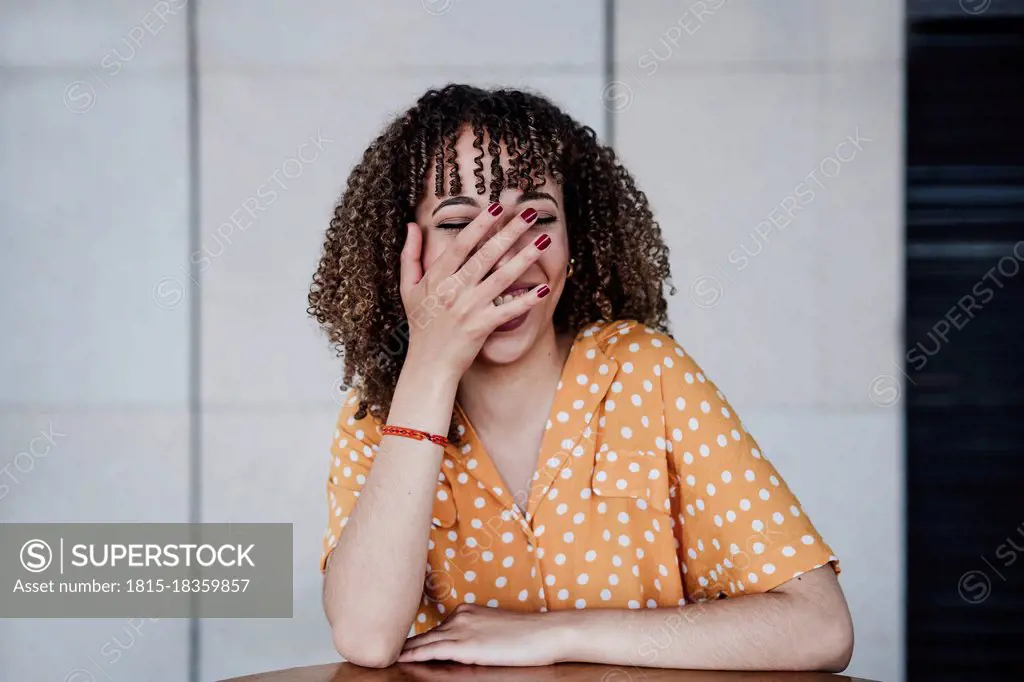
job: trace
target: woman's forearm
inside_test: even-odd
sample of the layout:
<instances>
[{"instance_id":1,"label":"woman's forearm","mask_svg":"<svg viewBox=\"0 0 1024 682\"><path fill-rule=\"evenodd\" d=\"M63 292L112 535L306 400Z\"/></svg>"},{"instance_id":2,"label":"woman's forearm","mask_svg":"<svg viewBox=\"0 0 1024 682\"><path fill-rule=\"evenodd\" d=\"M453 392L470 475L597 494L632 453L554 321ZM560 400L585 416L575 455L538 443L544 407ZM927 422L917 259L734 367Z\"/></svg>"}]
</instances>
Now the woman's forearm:
<instances>
[{"instance_id":1,"label":"woman's forearm","mask_svg":"<svg viewBox=\"0 0 1024 682\"><path fill-rule=\"evenodd\" d=\"M605 610L566 611L545 614L561 643L562 660L591 662L625 666L726 670L842 670L848 664L853 644L852 626L845 601L828 565L809 573L792 589L688 605L674 609Z\"/></svg>"},{"instance_id":2,"label":"woman's forearm","mask_svg":"<svg viewBox=\"0 0 1024 682\"><path fill-rule=\"evenodd\" d=\"M400 651L421 601L427 553L427 542L443 448L430 442L384 435L355 506L333 552L325 577L324 604L338 650L348 659L364 665L381 666L390 664ZM422 363L406 362L397 384L387 423L447 435L459 379Z\"/></svg>"}]
</instances>

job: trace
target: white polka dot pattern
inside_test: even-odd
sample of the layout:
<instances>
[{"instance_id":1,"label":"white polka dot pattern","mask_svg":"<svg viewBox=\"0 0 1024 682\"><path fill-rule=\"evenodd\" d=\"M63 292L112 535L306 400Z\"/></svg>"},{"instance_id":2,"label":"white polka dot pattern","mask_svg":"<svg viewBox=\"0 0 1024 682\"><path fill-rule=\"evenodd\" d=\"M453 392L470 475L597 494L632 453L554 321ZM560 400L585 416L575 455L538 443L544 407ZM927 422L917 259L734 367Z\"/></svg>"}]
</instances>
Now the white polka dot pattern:
<instances>
[{"instance_id":1,"label":"white polka dot pattern","mask_svg":"<svg viewBox=\"0 0 1024 682\"><path fill-rule=\"evenodd\" d=\"M576 338L554 400L531 489L516 495L508 491L467 418L456 405L463 442L447 448L438 478L429 541L423 600L414 625L416 632L429 631L462 601L522 611L594 608L658 608L707 599L767 591L804 572L831 562L838 573L838 561L715 385L672 338L631 320L586 327ZM372 419L354 420L358 401L351 396L342 408L334 438L328 484L329 523L323 539L322 570L357 501L381 436Z\"/></svg>"}]
</instances>

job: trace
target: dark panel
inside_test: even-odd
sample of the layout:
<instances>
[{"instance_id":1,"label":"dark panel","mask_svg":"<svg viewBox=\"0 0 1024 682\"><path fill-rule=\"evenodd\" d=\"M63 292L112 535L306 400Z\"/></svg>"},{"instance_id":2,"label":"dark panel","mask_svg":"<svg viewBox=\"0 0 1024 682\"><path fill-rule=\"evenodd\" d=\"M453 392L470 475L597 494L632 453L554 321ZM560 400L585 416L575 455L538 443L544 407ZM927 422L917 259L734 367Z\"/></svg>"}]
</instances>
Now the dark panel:
<instances>
[{"instance_id":1,"label":"dark panel","mask_svg":"<svg viewBox=\"0 0 1024 682\"><path fill-rule=\"evenodd\" d=\"M909 4L907 75L907 307L906 311L908 542L908 680L1024 680L1024 355L1024 19L1019 15L1024 3L985 5L984 1L931 2Z\"/></svg>"}]
</instances>

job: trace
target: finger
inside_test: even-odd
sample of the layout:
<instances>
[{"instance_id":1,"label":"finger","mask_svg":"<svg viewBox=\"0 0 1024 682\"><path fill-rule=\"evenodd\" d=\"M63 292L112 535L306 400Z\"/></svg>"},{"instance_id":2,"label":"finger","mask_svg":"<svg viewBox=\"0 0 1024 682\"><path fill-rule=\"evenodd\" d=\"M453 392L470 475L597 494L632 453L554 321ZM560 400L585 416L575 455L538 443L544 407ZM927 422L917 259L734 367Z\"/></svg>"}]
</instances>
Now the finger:
<instances>
[{"instance_id":1,"label":"finger","mask_svg":"<svg viewBox=\"0 0 1024 682\"><path fill-rule=\"evenodd\" d=\"M431 660L459 660L459 652L460 648L459 643L455 640L443 640L410 650L404 651L400 654L397 660L399 662L419 662Z\"/></svg>"},{"instance_id":2,"label":"finger","mask_svg":"<svg viewBox=\"0 0 1024 682\"><path fill-rule=\"evenodd\" d=\"M403 646L403 650L407 650L445 639L451 639L455 636L449 629L445 629L440 626L429 631L407 639Z\"/></svg>"},{"instance_id":3,"label":"finger","mask_svg":"<svg viewBox=\"0 0 1024 682\"><path fill-rule=\"evenodd\" d=\"M483 301L491 301L509 288L542 254L551 244L551 239L546 233L542 233L532 243L487 277L477 288L477 294Z\"/></svg>"},{"instance_id":4,"label":"finger","mask_svg":"<svg viewBox=\"0 0 1024 682\"><path fill-rule=\"evenodd\" d=\"M483 244L461 267L458 271L457 279L464 284L474 284L480 281L491 269L504 253L516 243L522 234L526 232L535 222L537 218L537 211L529 207L513 219Z\"/></svg>"},{"instance_id":5,"label":"finger","mask_svg":"<svg viewBox=\"0 0 1024 682\"><path fill-rule=\"evenodd\" d=\"M408 294L414 285L418 283L423 275L421 260L422 244L422 233L418 224L410 221L407 225L407 237L400 256L401 273L400 278L400 288L403 296Z\"/></svg>"},{"instance_id":6,"label":"finger","mask_svg":"<svg viewBox=\"0 0 1024 682\"><path fill-rule=\"evenodd\" d=\"M522 295L505 304L493 306L494 312L490 313L489 326L494 329L522 315L541 303L541 300L551 293L547 284L541 284Z\"/></svg>"},{"instance_id":7,"label":"finger","mask_svg":"<svg viewBox=\"0 0 1024 682\"><path fill-rule=\"evenodd\" d=\"M435 281L439 281L449 276L458 270L463 264L483 237L490 232L494 225L502 221L503 208L500 203L494 202L481 212L459 232L455 239L446 251L431 265L430 270L431 277L436 277Z\"/></svg>"}]
</instances>

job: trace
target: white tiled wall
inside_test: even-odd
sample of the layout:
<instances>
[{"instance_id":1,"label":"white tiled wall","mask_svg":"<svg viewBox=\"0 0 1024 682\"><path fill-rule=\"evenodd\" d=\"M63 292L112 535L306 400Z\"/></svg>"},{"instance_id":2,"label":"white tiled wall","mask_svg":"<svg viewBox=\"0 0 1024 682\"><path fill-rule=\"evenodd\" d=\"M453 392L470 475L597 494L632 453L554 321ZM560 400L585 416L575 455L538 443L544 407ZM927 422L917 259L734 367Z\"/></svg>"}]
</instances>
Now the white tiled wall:
<instances>
[{"instance_id":1,"label":"white tiled wall","mask_svg":"<svg viewBox=\"0 0 1024 682\"><path fill-rule=\"evenodd\" d=\"M187 520L187 475L188 421L183 409L169 409L92 407L85 405L49 410L3 410L0 414L0 469L12 464L1 481L8 489L0 500L0 522L182 522ZM180 682L187 677L187 621L172 618L141 622L137 619L7 620L0 615L0 680L63 680L83 682L90 680Z\"/></svg>"},{"instance_id":2,"label":"white tiled wall","mask_svg":"<svg viewBox=\"0 0 1024 682\"><path fill-rule=\"evenodd\" d=\"M873 406L868 397L872 377L894 373L902 292L902 9L889 0L753 0L616 2L616 84L603 76L603 2L421 0L370 2L204 0L198 4L200 233L207 265L198 284L188 280L188 114L184 0L168 1L175 13L154 18L151 0L92 2L14 0L0 5L0 324L6 331L0 356L0 468L42 429L64 434L0 502L0 521L187 520L189 310L201 305L203 516L204 521L291 521L295 530L293 620L210 620L202 623L201 680L336 659L320 607L319 550L324 515L323 482L336 407L332 390L341 369L305 311L308 287L333 204L352 165L381 126L429 87L455 81L537 88L604 136L605 106L613 108L616 147L652 202L670 245L678 295L669 302L675 334L722 386L843 560L843 584L854 612L858 643L852 673L888 681L902 678L902 425L897 412ZM0 678L61 679L80 667L99 679L183 681L187 668L187 623L176 619L154 622L114 666L96 653L127 626L119 621L0 621ZM870 140L786 227L759 238L755 228L856 130ZM269 201L264 193L274 173L287 184ZM741 270L734 261L743 246L756 254ZM252 222L243 209L257 199L263 209ZM235 215L245 227L222 228Z\"/></svg>"},{"instance_id":3,"label":"white tiled wall","mask_svg":"<svg viewBox=\"0 0 1024 682\"><path fill-rule=\"evenodd\" d=\"M857 646L849 673L886 681L903 677L903 425L898 407L876 407L868 390L877 375L900 375L891 361L898 358L902 299L902 127L903 19L901 3L885 0L655 1L618 4L615 99L616 146L647 191L669 241L678 295L669 302L674 332L732 400L748 427L778 466L842 561L842 583L855 619ZM795 203L802 210L785 219L780 207ZM849 136L859 137L858 148L839 144ZM773 216L779 225L764 226Z\"/></svg>"},{"instance_id":4,"label":"white tiled wall","mask_svg":"<svg viewBox=\"0 0 1024 682\"><path fill-rule=\"evenodd\" d=\"M127 1L92 3L17 0L0 4L0 329L0 464L7 489L0 501L0 522L112 521L187 521L188 395L188 302L154 295L154 286L185 260L187 245L187 109L184 13L146 16L153 4ZM187 622L182 620L0 620L0 680L148 680L178 682L187 676ZM44 456L21 455L42 432L51 442ZM44 453L44 440L36 440L35 453Z\"/></svg>"},{"instance_id":5,"label":"white tiled wall","mask_svg":"<svg viewBox=\"0 0 1024 682\"><path fill-rule=\"evenodd\" d=\"M269 670L329 661L336 658L320 600L321 581L318 568L325 515L324 494L323 442L331 439L338 410L332 404L320 407L230 408L209 410L204 427L204 519L227 522L293 522L294 559L294 608L292 620L260 619L216 619L203 622L203 680L236 676L248 671Z\"/></svg>"}]
</instances>

